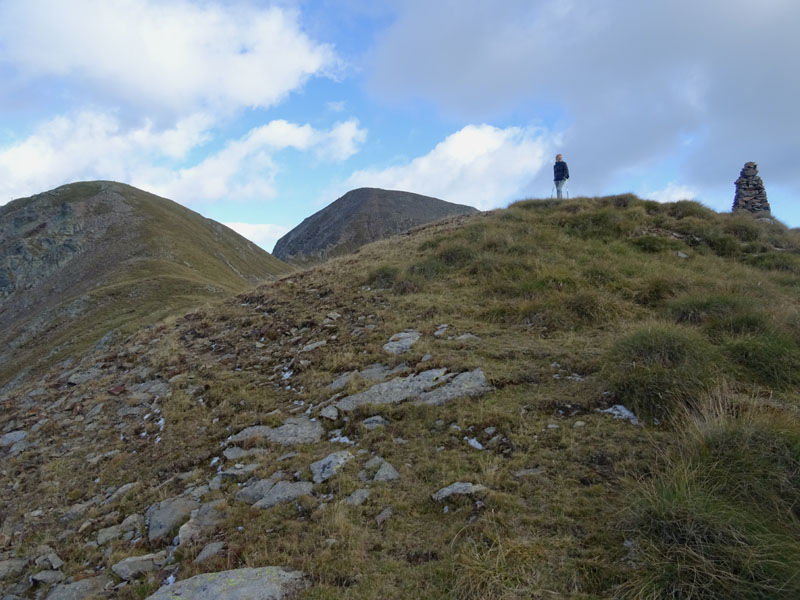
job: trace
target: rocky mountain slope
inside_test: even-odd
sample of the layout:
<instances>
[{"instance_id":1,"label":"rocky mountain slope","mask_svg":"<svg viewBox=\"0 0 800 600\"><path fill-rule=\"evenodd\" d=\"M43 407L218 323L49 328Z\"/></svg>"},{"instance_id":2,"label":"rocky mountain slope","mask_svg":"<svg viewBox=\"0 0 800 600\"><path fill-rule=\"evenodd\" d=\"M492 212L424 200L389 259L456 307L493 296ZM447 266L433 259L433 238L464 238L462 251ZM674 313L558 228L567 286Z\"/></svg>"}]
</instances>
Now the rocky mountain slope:
<instances>
[{"instance_id":1,"label":"rocky mountain slope","mask_svg":"<svg viewBox=\"0 0 800 600\"><path fill-rule=\"evenodd\" d=\"M84 182L64 186L35 196L16 200L0 208L0 386L44 358L63 359L117 330L124 334L167 315L229 295L288 271L288 267L233 231L175 203L123 184L108 182Z\"/></svg>"},{"instance_id":2,"label":"rocky mountain slope","mask_svg":"<svg viewBox=\"0 0 800 600\"><path fill-rule=\"evenodd\" d=\"M352 252L363 245L407 231L411 228L452 216L477 212L473 207L446 202L435 198L407 192L372 188L361 188L351 191L308 218L276 242L273 252L276 257L294 263L311 263Z\"/></svg>"},{"instance_id":3,"label":"rocky mountain slope","mask_svg":"<svg viewBox=\"0 0 800 600\"><path fill-rule=\"evenodd\" d=\"M662 204L620 196L559 202L524 201L503 210L435 224L279 279L214 306L172 318L57 367L0 396L0 584L7 598L121 598L397 599L796 598L800 593L800 525L795 512L800 492L800 306L800 236L776 222L715 213L695 203Z\"/></svg>"}]
</instances>

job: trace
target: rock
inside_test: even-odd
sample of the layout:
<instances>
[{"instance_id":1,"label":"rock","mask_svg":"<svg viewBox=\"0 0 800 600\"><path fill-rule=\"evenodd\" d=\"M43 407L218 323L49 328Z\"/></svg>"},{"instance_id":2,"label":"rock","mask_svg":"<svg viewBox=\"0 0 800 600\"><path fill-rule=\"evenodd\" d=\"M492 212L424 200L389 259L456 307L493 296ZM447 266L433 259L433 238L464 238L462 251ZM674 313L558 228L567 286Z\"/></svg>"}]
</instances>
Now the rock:
<instances>
[{"instance_id":1,"label":"rock","mask_svg":"<svg viewBox=\"0 0 800 600\"><path fill-rule=\"evenodd\" d=\"M362 422L363 426L368 430L372 430L378 427L388 426L391 422L383 416L377 415L375 416L369 417Z\"/></svg>"},{"instance_id":2,"label":"rock","mask_svg":"<svg viewBox=\"0 0 800 600\"><path fill-rule=\"evenodd\" d=\"M380 529L386 521L393 516L394 512L393 508L390 506L381 511L375 518L377 524Z\"/></svg>"},{"instance_id":3,"label":"rock","mask_svg":"<svg viewBox=\"0 0 800 600\"><path fill-rule=\"evenodd\" d=\"M373 482L384 482L396 480L400 478L400 475L394 467L389 463L384 460L373 478Z\"/></svg>"},{"instance_id":4,"label":"rock","mask_svg":"<svg viewBox=\"0 0 800 600\"><path fill-rule=\"evenodd\" d=\"M413 344L417 342L421 336L420 332L413 330L406 330L390 337L388 342L383 346L383 350L388 353L398 355L408 352Z\"/></svg>"},{"instance_id":5,"label":"rock","mask_svg":"<svg viewBox=\"0 0 800 600\"><path fill-rule=\"evenodd\" d=\"M268 566L259 568L246 568L198 575L162 588L147 598L147 600L175 600L179 599L194 600L291 600L297 597L298 593L307 588L311 584L302 572L287 570L281 567Z\"/></svg>"},{"instance_id":6,"label":"rock","mask_svg":"<svg viewBox=\"0 0 800 600\"><path fill-rule=\"evenodd\" d=\"M59 571L55 570L43 570L32 575L31 578L34 582L50 585L59 583L65 579L65 575Z\"/></svg>"},{"instance_id":7,"label":"rock","mask_svg":"<svg viewBox=\"0 0 800 600\"><path fill-rule=\"evenodd\" d=\"M356 490L349 496L344 500L345 504L352 506L360 506L366 501L370 494L370 490L365 488L361 488Z\"/></svg>"},{"instance_id":8,"label":"rock","mask_svg":"<svg viewBox=\"0 0 800 600\"><path fill-rule=\"evenodd\" d=\"M329 405L324 408L319 412L320 416L334 421L338 419L339 413L337 408L333 405Z\"/></svg>"},{"instance_id":9,"label":"rock","mask_svg":"<svg viewBox=\"0 0 800 600\"><path fill-rule=\"evenodd\" d=\"M119 538L123 536L123 531L119 525L115 525L107 528L100 529L97 534L97 544L101 546L109 542Z\"/></svg>"},{"instance_id":10,"label":"rock","mask_svg":"<svg viewBox=\"0 0 800 600\"><path fill-rule=\"evenodd\" d=\"M320 483L332 478L341 467L354 457L348 450L335 452L320 460L311 464L310 468L312 472L314 483Z\"/></svg>"},{"instance_id":11,"label":"rock","mask_svg":"<svg viewBox=\"0 0 800 600\"><path fill-rule=\"evenodd\" d=\"M453 338L457 341L479 341L480 339L479 337L471 333L466 333Z\"/></svg>"},{"instance_id":12,"label":"rock","mask_svg":"<svg viewBox=\"0 0 800 600\"><path fill-rule=\"evenodd\" d=\"M437 328L433 335L438 338L442 337L446 332L449 327L449 324L442 324L437 327Z\"/></svg>"},{"instance_id":13,"label":"rock","mask_svg":"<svg viewBox=\"0 0 800 600\"><path fill-rule=\"evenodd\" d=\"M194 510L200 507L199 503L192 499L182 496L169 499L153 505L148 509L145 516L149 523L148 538L152 544L161 540L166 536L186 518Z\"/></svg>"},{"instance_id":14,"label":"rock","mask_svg":"<svg viewBox=\"0 0 800 600\"><path fill-rule=\"evenodd\" d=\"M485 486L478 484L474 484L466 482L456 482L439 490L431 496L434 501L440 502L454 495L470 495L487 490Z\"/></svg>"},{"instance_id":15,"label":"rock","mask_svg":"<svg viewBox=\"0 0 800 600\"><path fill-rule=\"evenodd\" d=\"M68 584L60 584L53 588L47 596L45 600L82 600L93 597L102 593L105 588L109 583L109 579L104 575L102 576L84 579Z\"/></svg>"},{"instance_id":16,"label":"rock","mask_svg":"<svg viewBox=\"0 0 800 600\"><path fill-rule=\"evenodd\" d=\"M310 352L314 350L327 345L327 340L322 340L317 342L316 342L305 345L300 351L301 353Z\"/></svg>"},{"instance_id":17,"label":"rock","mask_svg":"<svg viewBox=\"0 0 800 600\"><path fill-rule=\"evenodd\" d=\"M19 559L12 559L8 560L0 561L0 580L1 580L18 575L25 569L26 561Z\"/></svg>"},{"instance_id":18,"label":"rock","mask_svg":"<svg viewBox=\"0 0 800 600\"><path fill-rule=\"evenodd\" d=\"M138 482L131 482L123 485L119 488L107 499L105 503L109 504L115 501L123 496L129 492L139 487L140 483Z\"/></svg>"},{"instance_id":19,"label":"rock","mask_svg":"<svg viewBox=\"0 0 800 600\"><path fill-rule=\"evenodd\" d=\"M493 389L488 383L482 369L477 368L472 371L465 372L458 375L451 381L445 385L434 389L421 395L419 399L415 401L415 404L422 405L431 405L440 406L453 399L464 397L477 397L489 392Z\"/></svg>"},{"instance_id":20,"label":"rock","mask_svg":"<svg viewBox=\"0 0 800 600\"><path fill-rule=\"evenodd\" d=\"M143 574L157 570L166 563L166 552L162 551L155 554L150 554L139 556L129 557L115 564L111 567L113 572L126 581L134 579Z\"/></svg>"},{"instance_id":21,"label":"rock","mask_svg":"<svg viewBox=\"0 0 800 600\"><path fill-rule=\"evenodd\" d=\"M0 437L0 447L4 447L13 445L23 440L27 437L28 433L26 431L18 430L16 431L12 431L1 436Z\"/></svg>"},{"instance_id":22,"label":"rock","mask_svg":"<svg viewBox=\"0 0 800 600\"><path fill-rule=\"evenodd\" d=\"M586 422L582 421L583 420L578 420L573 424L573 428L582 428L586 426Z\"/></svg>"},{"instance_id":23,"label":"rock","mask_svg":"<svg viewBox=\"0 0 800 600\"><path fill-rule=\"evenodd\" d=\"M324 429L318 421L313 421L304 415L302 416L288 418L284 424L276 428L272 428L264 426L255 426L247 428L230 438L229 443L235 443L259 439L265 439L270 442L284 446L289 445L312 443L319 441L324 433Z\"/></svg>"},{"instance_id":24,"label":"rock","mask_svg":"<svg viewBox=\"0 0 800 600\"><path fill-rule=\"evenodd\" d=\"M262 479L246 485L242 487L236 495L236 500L249 504L254 504L263 498L283 476L283 471L278 471L272 475L267 479Z\"/></svg>"},{"instance_id":25,"label":"rock","mask_svg":"<svg viewBox=\"0 0 800 600\"><path fill-rule=\"evenodd\" d=\"M202 550L194 560L193 563L198 564L206 561L218 555L224 548L225 544L222 542L214 542L208 543Z\"/></svg>"},{"instance_id":26,"label":"rock","mask_svg":"<svg viewBox=\"0 0 800 600\"><path fill-rule=\"evenodd\" d=\"M233 468L220 472L219 474L225 481L225 479L237 481L242 481L250 477L252 473L260 468L260 465L256 463L243 465L237 463Z\"/></svg>"},{"instance_id":27,"label":"rock","mask_svg":"<svg viewBox=\"0 0 800 600\"><path fill-rule=\"evenodd\" d=\"M49 547L46 546L43 554L36 558L35 563L36 566L48 570L59 570L64 564L63 560ZM41 552L37 548L37 553Z\"/></svg>"},{"instance_id":28,"label":"rock","mask_svg":"<svg viewBox=\"0 0 800 600\"><path fill-rule=\"evenodd\" d=\"M757 163L752 162L746 162L739 176L735 183L736 188L732 211L746 211L763 216L767 216L771 215L771 211L762 179L758 175Z\"/></svg>"},{"instance_id":29,"label":"rock","mask_svg":"<svg viewBox=\"0 0 800 600\"><path fill-rule=\"evenodd\" d=\"M293 482L279 481L270 489L264 497L253 505L255 508L269 508L278 504L292 501L300 497L308 495L312 493L313 485L311 482Z\"/></svg>"},{"instance_id":30,"label":"rock","mask_svg":"<svg viewBox=\"0 0 800 600\"><path fill-rule=\"evenodd\" d=\"M347 386L353 375L352 371L341 375L336 378L332 383L328 385L328 389L334 392L338 392Z\"/></svg>"},{"instance_id":31,"label":"rock","mask_svg":"<svg viewBox=\"0 0 800 600\"><path fill-rule=\"evenodd\" d=\"M224 519L226 515L221 509L225 502L224 500L217 500L205 504L195 511L193 511L190 519L180 527L178 534L179 544L186 544L192 542L196 542L208 536Z\"/></svg>"}]
</instances>

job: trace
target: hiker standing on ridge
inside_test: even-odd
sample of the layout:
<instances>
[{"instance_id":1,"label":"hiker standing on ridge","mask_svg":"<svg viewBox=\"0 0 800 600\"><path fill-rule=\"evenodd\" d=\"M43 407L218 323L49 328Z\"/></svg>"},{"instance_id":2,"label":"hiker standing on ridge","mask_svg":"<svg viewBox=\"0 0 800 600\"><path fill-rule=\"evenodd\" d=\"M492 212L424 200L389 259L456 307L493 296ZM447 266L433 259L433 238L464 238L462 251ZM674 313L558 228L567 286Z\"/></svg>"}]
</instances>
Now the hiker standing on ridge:
<instances>
[{"instance_id":1,"label":"hiker standing on ridge","mask_svg":"<svg viewBox=\"0 0 800 600\"><path fill-rule=\"evenodd\" d=\"M563 161L563 156L560 154L556 154L556 161L554 165L554 183L556 188L558 200L562 198L562 189L569 177L569 171L567 163Z\"/></svg>"}]
</instances>

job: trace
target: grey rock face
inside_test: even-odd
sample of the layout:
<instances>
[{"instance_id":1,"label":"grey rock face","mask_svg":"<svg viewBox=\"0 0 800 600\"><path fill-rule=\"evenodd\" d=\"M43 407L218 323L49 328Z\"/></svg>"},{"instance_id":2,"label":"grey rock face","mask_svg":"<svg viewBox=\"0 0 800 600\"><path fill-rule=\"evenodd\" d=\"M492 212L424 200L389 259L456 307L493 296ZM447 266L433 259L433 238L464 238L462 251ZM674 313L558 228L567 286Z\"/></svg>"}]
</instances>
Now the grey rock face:
<instances>
[{"instance_id":1,"label":"grey rock face","mask_svg":"<svg viewBox=\"0 0 800 600\"><path fill-rule=\"evenodd\" d=\"M267 479L259 480L242 487L236 495L236 500L249 504L254 504L263 498L283 476L283 472L278 471Z\"/></svg>"},{"instance_id":2,"label":"grey rock face","mask_svg":"<svg viewBox=\"0 0 800 600\"><path fill-rule=\"evenodd\" d=\"M281 446L311 443L319 441L324 433L324 429L320 423L312 420L305 416L288 418L284 424L276 428L272 428L264 426L255 426L247 428L232 437L229 443L263 439Z\"/></svg>"},{"instance_id":3,"label":"grey rock face","mask_svg":"<svg viewBox=\"0 0 800 600\"><path fill-rule=\"evenodd\" d=\"M753 213L769 215L771 211L762 179L758 175L757 163L751 162L746 162L738 178L735 183L736 189L732 211L743 210Z\"/></svg>"},{"instance_id":4,"label":"grey rock face","mask_svg":"<svg viewBox=\"0 0 800 600\"><path fill-rule=\"evenodd\" d=\"M214 573L201 574L162 588L146 600L174 600L181 598L196 600L291 600L310 585L304 574L298 571L290 571L280 567L269 566L258 568L246 568Z\"/></svg>"},{"instance_id":5,"label":"grey rock face","mask_svg":"<svg viewBox=\"0 0 800 600\"><path fill-rule=\"evenodd\" d=\"M360 506L366 501L370 494L370 490L365 488L361 488L356 490L349 496L344 500L345 504L352 506Z\"/></svg>"},{"instance_id":6,"label":"grey rock face","mask_svg":"<svg viewBox=\"0 0 800 600\"><path fill-rule=\"evenodd\" d=\"M280 481L273 486L262 499L252 505L257 508L269 508L278 504L294 501L297 498L311 494L313 487L312 482L292 482Z\"/></svg>"},{"instance_id":7,"label":"grey rock face","mask_svg":"<svg viewBox=\"0 0 800 600\"><path fill-rule=\"evenodd\" d=\"M59 571L53 570L43 570L45 571L40 571L31 576L31 578L34 582L50 585L59 583L65 579L65 575Z\"/></svg>"},{"instance_id":8,"label":"grey rock face","mask_svg":"<svg viewBox=\"0 0 800 600\"><path fill-rule=\"evenodd\" d=\"M0 580L10 577L18 575L25 569L26 561L19 559L8 560L0 561Z\"/></svg>"},{"instance_id":9,"label":"grey rock face","mask_svg":"<svg viewBox=\"0 0 800 600\"><path fill-rule=\"evenodd\" d=\"M390 337L388 342L383 346L383 350L388 353L398 355L408 352L413 344L417 342L421 336L420 332L413 330L408 330L393 335Z\"/></svg>"},{"instance_id":10,"label":"grey rock face","mask_svg":"<svg viewBox=\"0 0 800 600\"><path fill-rule=\"evenodd\" d=\"M489 385L481 369L477 369L457 375L447 374L445 367L426 371L377 384L362 392L341 399L335 405L341 410L350 411L360 406L372 404L393 404L413 399L419 404L440 405L458 397L479 396L491 390Z\"/></svg>"},{"instance_id":11,"label":"grey rock face","mask_svg":"<svg viewBox=\"0 0 800 600\"><path fill-rule=\"evenodd\" d=\"M391 422L383 416L378 415L369 417L362 422L364 427L369 430L389 425Z\"/></svg>"},{"instance_id":12,"label":"grey rock face","mask_svg":"<svg viewBox=\"0 0 800 600\"><path fill-rule=\"evenodd\" d=\"M432 499L437 502L440 502L454 495L471 495L476 493L485 491L487 488L483 485L464 482L456 482L439 490L432 495Z\"/></svg>"},{"instance_id":13,"label":"grey rock face","mask_svg":"<svg viewBox=\"0 0 800 600\"><path fill-rule=\"evenodd\" d=\"M378 482L386 482L396 480L400 478L400 476L396 469L388 462L384 461L381 465L373 478L373 481Z\"/></svg>"},{"instance_id":14,"label":"grey rock face","mask_svg":"<svg viewBox=\"0 0 800 600\"><path fill-rule=\"evenodd\" d=\"M312 472L314 483L321 483L333 477L343 465L353 458L352 454L348 451L339 451L331 454L317 462L311 464L310 468Z\"/></svg>"},{"instance_id":15,"label":"grey rock face","mask_svg":"<svg viewBox=\"0 0 800 600\"><path fill-rule=\"evenodd\" d=\"M225 500L217 500L205 504L195 511L193 511L190 520L183 524L180 528L178 533L179 543L184 544L197 541L208 537L225 518L225 513L223 508Z\"/></svg>"},{"instance_id":16,"label":"grey rock face","mask_svg":"<svg viewBox=\"0 0 800 600\"><path fill-rule=\"evenodd\" d=\"M218 555L224 548L224 542L212 542L207 544L193 561L195 564L199 564L208 560Z\"/></svg>"},{"instance_id":17,"label":"grey rock face","mask_svg":"<svg viewBox=\"0 0 800 600\"><path fill-rule=\"evenodd\" d=\"M166 560L166 552L163 551L156 554L150 554L139 556L129 557L113 565L112 568L113 572L123 579L128 580L136 578L146 573L156 570L165 564Z\"/></svg>"},{"instance_id":18,"label":"grey rock face","mask_svg":"<svg viewBox=\"0 0 800 600\"><path fill-rule=\"evenodd\" d=\"M16 443L25 439L28 435L26 431L18 430L17 431L13 431L0 436L0 447L10 446Z\"/></svg>"},{"instance_id":19,"label":"grey rock face","mask_svg":"<svg viewBox=\"0 0 800 600\"><path fill-rule=\"evenodd\" d=\"M88 578L72 583L58 585L50 591L45 600L82 600L100 594L109 583L109 579L105 576L98 576L100 577Z\"/></svg>"},{"instance_id":20,"label":"grey rock face","mask_svg":"<svg viewBox=\"0 0 800 600\"><path fill-rule=\"evenodd\" d=\"M199 503L192 499L181 496L175 498L169 499L153 505L149 508L145 515L149 523L148 538L151 543L158 542L166 536L188 516L190 515L192 511L200 507Z\"/></svg>"}]
</instances>

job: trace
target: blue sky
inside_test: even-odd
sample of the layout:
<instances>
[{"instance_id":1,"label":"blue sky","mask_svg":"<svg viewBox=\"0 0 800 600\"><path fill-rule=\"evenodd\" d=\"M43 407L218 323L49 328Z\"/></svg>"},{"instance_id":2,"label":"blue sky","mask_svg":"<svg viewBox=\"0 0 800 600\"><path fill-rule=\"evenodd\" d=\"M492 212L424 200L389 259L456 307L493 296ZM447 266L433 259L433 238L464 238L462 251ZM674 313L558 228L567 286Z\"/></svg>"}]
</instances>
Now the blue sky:
<instances>
[{"instance_id":1,"label":"blue sky","mask_svg":"<svg viewBox=\"0 0 800 600\"><path fill-rule=\"evenodd\" d=\"M792 227L800 226L800 168L800 121L795 114L800 100L800 37L793 32L800 20L800 4L794 0L653 0L502 0L375 1L357 0L202 0L0 0L0 204L80 179L120 180L172 199L231 226L269 250L279 236L350 189L365 186L407 190L485 209L501 207L520 198L550 196L553 155L562 151L571 169L570 193L574 196L628 192L663 201L692 197L719 211L730 210L736 176L746 160L758 163L775 216Z\"/></svg>"}]
</instances>

